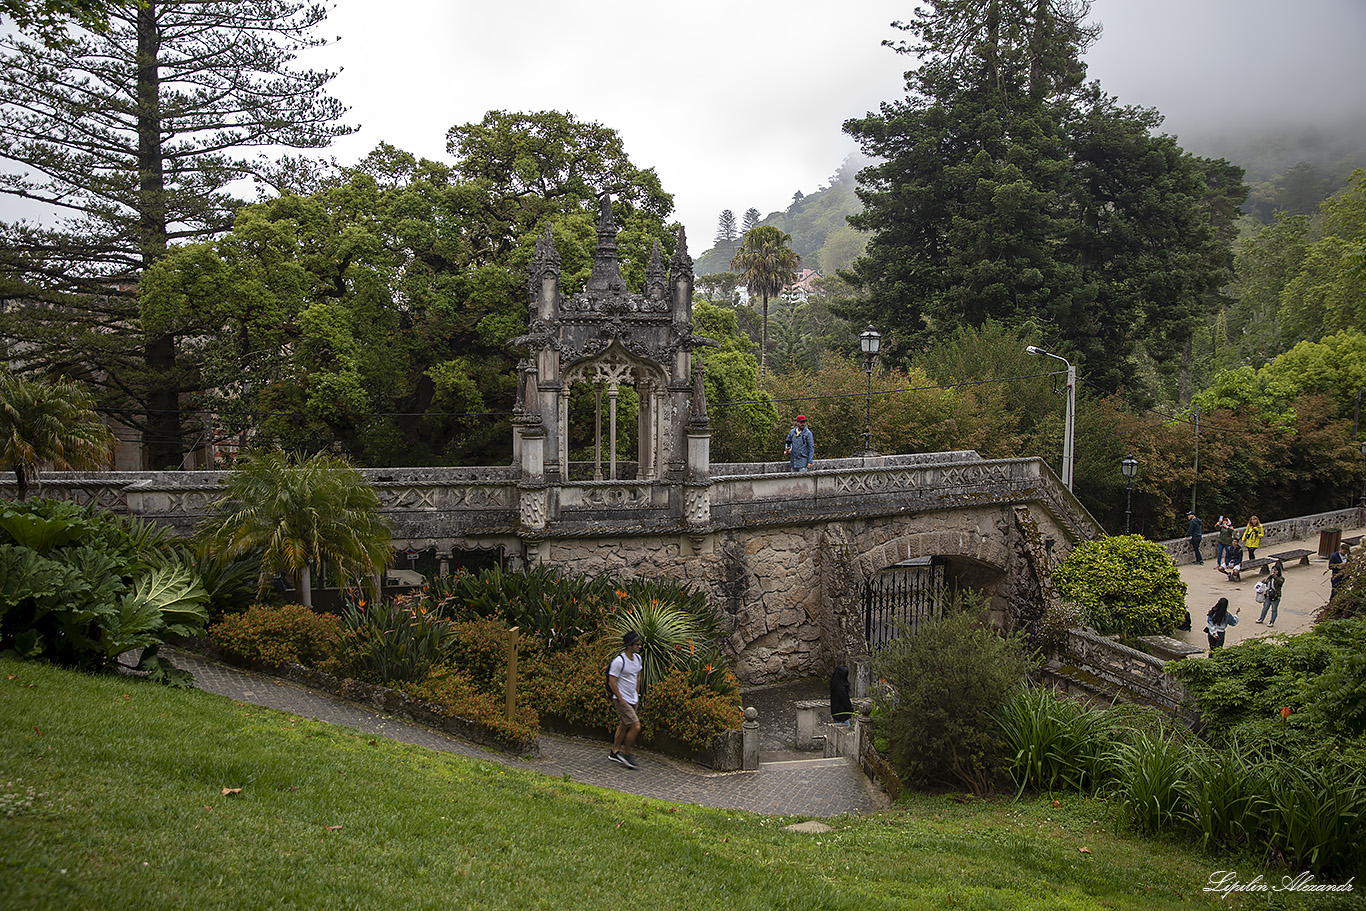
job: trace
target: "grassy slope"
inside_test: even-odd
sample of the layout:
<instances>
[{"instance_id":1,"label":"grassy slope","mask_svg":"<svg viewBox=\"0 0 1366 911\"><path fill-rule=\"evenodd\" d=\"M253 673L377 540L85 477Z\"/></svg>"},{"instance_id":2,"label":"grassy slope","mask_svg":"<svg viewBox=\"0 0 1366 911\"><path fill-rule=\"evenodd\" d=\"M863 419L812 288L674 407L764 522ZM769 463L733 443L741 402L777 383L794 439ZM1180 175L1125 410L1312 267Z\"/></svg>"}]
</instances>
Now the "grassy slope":
<instances>
[{"instance_id":1,"label":"grassy slope","mask_svg":"<svg viewBox=\"0 0 1366 911\"><path fill-rule=\"evenodd\" d=\"M1044 801L961 806L943 798L918 798L902 809L870 817L832 820L835 832L810 836L781 831L788 819L662 803L390 742L211 695L0 660L0 906L7 909L224 908L422 908L711 909L1102 908L1239 907L1248 897L1221 902L1200 890L1218 862L1175 847L1115 837L1096 803L1072 798L1059 810Z\"/></svg>"}]
</instances>

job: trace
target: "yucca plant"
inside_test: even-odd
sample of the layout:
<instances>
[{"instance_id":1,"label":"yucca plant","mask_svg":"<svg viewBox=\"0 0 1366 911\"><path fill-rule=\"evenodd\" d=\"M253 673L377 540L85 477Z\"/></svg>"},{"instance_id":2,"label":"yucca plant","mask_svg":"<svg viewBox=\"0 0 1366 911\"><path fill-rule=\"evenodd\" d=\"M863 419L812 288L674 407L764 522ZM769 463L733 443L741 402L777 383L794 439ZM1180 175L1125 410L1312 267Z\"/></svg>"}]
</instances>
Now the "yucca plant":
<instances>
[{"instance_id":1,"label":"yucca plant","mask_svg":"<svg viewBox=\"0 0 1366 911\"><path fill-rule=\"evenodd\" d=\"M1147 834L1154 833L1170 826L1176 818L1183 799L1182 787L1188 772L1189 749L1173 740L1141 733L1130 742L1117 743L1111 752L1115 768L1118 803L1121 817L1137 831Z\"/></svg>"},{"instance_id":2,"label":"yucca plant","mask_svg":"<svg viewBox=\"0 0 1366 911\"><path fill-rule=\"evenodd\" d=\"M641 656L643 662L642 689L647 691L650 684L662 679L674 666L681 666L685 652L700 639L700 630L690 614L672 604L650 600L638 599L620 608L612 615L611 628L618 644L626 632L632 630L640 633L644 638Z\"/></svg>"}]
</instances>

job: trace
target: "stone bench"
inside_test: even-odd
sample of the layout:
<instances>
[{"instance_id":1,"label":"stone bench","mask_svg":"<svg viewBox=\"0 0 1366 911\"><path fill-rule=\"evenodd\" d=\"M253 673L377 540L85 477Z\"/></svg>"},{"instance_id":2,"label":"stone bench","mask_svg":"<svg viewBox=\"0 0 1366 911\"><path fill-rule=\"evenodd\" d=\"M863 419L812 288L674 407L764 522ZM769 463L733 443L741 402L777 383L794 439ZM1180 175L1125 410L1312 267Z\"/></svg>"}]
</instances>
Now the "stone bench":
<instances>
[{"instance_id":1,"label":"stone bench","mask_svg":"<svg viewBox=\"0 0 1366 911\"><path fill-rule=\"evenodd\" d=\"M1298 561L1298 565L1310 566L1310 557L1316 552L1308 549L1297 549L1242 562L1240 572L1247 572L1253 569L1259 569L1261 575L1269 575L1269 566L1278 561L1289 564L1293 561Z\"/></svg>"}]
</instances>

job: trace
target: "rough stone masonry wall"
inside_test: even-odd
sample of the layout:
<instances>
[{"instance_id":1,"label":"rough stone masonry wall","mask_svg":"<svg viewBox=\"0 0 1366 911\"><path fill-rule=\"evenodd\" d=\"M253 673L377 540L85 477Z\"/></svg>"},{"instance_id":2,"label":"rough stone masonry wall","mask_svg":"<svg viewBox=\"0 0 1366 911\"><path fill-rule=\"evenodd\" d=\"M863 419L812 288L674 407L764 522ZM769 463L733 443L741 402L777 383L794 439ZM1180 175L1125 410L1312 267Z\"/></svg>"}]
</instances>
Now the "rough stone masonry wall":
<instances>
[{"instance_id":1,"label":"rough stone masonry wall","mask_svg":"<svg viewBox=\"0 0 1366 911\"><path fill-rule=\"evenodd\" d=\"M1020 545L1020 534L1012 514L990 506L947 513L827 522L813 525L739 529L716 533L696 555L686 538L662 537L551 539L546 558L551 565L572 565L581 572L691 581L706 588L718 613L737 677L749 685L826 674L834 664L865 653L860 587L865 577L903 560L928 555L952 557L959 581L988 591L993 618L1008 627L1024 601L1037 598L1038 580ZM1066 540L1051 518L1035 513L1041 533Z\"/></svg>"}]
</instances>

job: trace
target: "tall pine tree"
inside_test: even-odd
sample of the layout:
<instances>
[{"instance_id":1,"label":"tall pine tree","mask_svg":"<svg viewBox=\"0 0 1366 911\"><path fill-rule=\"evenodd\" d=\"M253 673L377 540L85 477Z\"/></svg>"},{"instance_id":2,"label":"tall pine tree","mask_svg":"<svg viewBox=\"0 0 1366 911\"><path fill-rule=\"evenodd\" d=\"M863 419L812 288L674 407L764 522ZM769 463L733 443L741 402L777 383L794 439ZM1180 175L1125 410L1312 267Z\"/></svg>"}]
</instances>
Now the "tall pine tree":
<instances>
[{"instance_id":1,"label":"tall pine tree","mask_svg":"<svg viewBox=\"0 0 1366 911\"><path fill-rule=\"evenodd\" d=\"M95 385L101 403L143 434L148 467L175 467L191 444L182 412L186 395L198 391L201 380L183 353L194 341L142 323L136 302L140 277L177 242L207 238L229 229L237 206L232 185L246 178L272 180L270 159L253 151L321 147L350 129L338 123L345 109L323 91L333 73L294 68L296 53L324 42L312 35L327 11L304 0L141 0L111 7L107 32L78 34L71 42L50 48L12 35L0 40L0 160L10 166L0 178L0 193L44 206L42 221L0 224L0 296L11 301L0 318L0 335L14 341L9 354L25 368L80 376Z\"/></svg>"},{"instance_id":2,"label":"tall pine tree","mask_svg":"<svg viewBox=\"0 0 1366 911\"><path fill-rule=\"evenodd\" d=\"M1086 78L1081 56L1099 31L1086 23L1087 0L931 0L911 22L896 24L915 40L895 46L923 61L908 77L907 96L844 126L868 154L883 160L859 174L864 211L848 220L875 235L850 274L865 291L864 303L851 315L893 330L897 348L912 349L932 335L997 319L1011 325L1030 319L1053 327L1057 343L1079 359L1088 384L1108 393L1131 381L1145 354L1174 377L1196 321L1228 276L1228 225L1242 199L1241 174L1223 162L1204 162L1185 154L1170 137L1151 135L1161 119L1152 111L1120 106Z\"/></svg>"}]
</instances>

